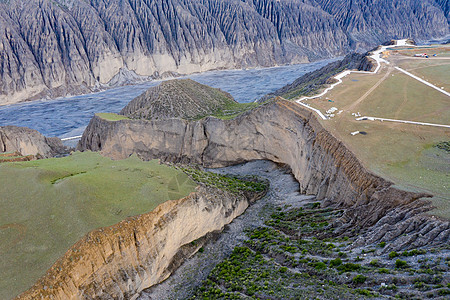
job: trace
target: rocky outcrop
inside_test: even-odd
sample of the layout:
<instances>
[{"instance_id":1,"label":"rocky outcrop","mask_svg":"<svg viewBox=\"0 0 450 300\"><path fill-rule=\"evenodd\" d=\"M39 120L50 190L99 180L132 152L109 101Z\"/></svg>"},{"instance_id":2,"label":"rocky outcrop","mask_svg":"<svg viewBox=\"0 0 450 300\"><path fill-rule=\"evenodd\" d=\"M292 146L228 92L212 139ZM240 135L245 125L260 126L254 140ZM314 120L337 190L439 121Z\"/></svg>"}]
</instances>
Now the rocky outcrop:
<instances>
[{"instance_id":1,"label":"rocky outcrop","mask_svg":"<svg viewBox=\"0 0 450 300\"><path fill-rule=\"evenodd\" d=\"M221 120L210 116L198 121L187 121L179 119L151 120L124 120L112 122L94 116L87 128L78 146L80 150L100 151L104 155L117 159L125 158L134 153L144 159L159 158L168 161L188 162L210 167L221 167L252 160L265 159L289 165L303 193L317 195L319 200L324 200L324 205L332 205L346 208L346 213L341 221L351 228L372 226L393 208L412 203L427 195L402 191L392 187L392 183L368 172L348 149L328 132L322 126L311 113L288 101L278 100L258 107L231 120Z\"/></svg>"},{"instance_id":2,"label":"rocky outcrop","mask_svg":"<svg viewBox=\"0 0 450 300\"><path fill-rule=\"evenodd\" d=\"M415 201L405 205L394 207L381 217L377 223L358 236L355 242L348 248L355 248L361 246L373 244L385 243L388 245L381 251L386 254L392 251L400 251L424 248L447 246L450 240L450 221L425 214L428 211L432 209L431 203L424 203L419 201ZM339 232L344 232L351 228L344 226L339 228Z\"/></svg>"},{"instance_id":3,"label":"rocky outcrop","mask_svg":"<svg viewBox=\"0 0 450 300\"><path fill-rule=\"evenodd\" d=\"M9 126L0 127L0 152L16 152L22 156L29 156L31 155L37 158L48 158L68 153L69 150L64 146L59 138L55 137L46 137L39 133L38 131L24 127Z\"/></svg>"},{"instance_id":4,"label":"rocky outcrop","mask_svg":"<svg viewBox=\"0 0 450 300\"><path fill-rule=\"evenodd\" d=\"M380 1L318 0L291 0L287 1L269 0L164 0L98 1L56 0L13 0L0 2L0 105L26 100L88 92L99 88L173 74L186 74L214 69L255 67L305 62L321 58L342 55L350 50L367 49L390 39L409 37L420 40L449 35L448 6L445 0L384 0Z\"/></svg>"},{"instance_id":5,"label":"rocky outcrop","mask_svg":"<svg viewBox=\"0 0 450 300\"><path fill-rule=\"evenodd\" d=\"M184 198L165 202L151 212L127 219L115 225L91 232L78 242L60 259L47 272L31 289L20 295L17 299L133 299L142 290L166 279L182 259L196 252L200 246L192 247L182 247L204 236L208 233L220 230L248 207L249 203L261 195L253 194L251 199L241 194L231 193L221 190L199 186L195 192Z\"/></svg>"},{"instance_id":6,"label":"rocky outcrop","mask_svg":"<svg viewBox=\"0 0 450 300\"><path fill-rule=\"evenodd\" d=\"M145 92L131 101L128 105L121 110L120 114L130 118L143 119L173 118L192 119L198 119L207 115L210 115L223 108L237 103L231 95L218 89L207 86L196 82L190 79L184 79L180 80L171 80L162 82L160 85L150 88Z\"/></svg>"}]
</instances>

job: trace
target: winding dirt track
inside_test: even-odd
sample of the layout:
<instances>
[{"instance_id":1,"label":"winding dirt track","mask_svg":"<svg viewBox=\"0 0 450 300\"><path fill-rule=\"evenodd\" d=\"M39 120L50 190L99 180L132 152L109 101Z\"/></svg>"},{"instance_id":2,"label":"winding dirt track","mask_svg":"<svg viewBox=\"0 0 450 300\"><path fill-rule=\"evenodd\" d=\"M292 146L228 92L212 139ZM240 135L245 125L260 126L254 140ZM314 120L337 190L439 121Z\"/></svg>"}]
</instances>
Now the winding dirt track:
<instances>
[{"instance_id":1,"label":"winding dirt track","mask_svg":"<svg viewBox=\"0 0 450 300\"><path fill-rule=\"evenodd\" d=\"M347 110L352 111L355 107L369 96L380 84L386 80L391 73L392 72L392 68L389 68L386 74L372 87L363 95L358 99L351 105L349 106Z\"/></svg>"},{"instance_id":2,"label":"winding dirt track","mask_svg":"<svg viewBox=\"0 0 450 300\"><path fill-rule=\"evenodd\" d=\"M400 47L406 45L407 40L397 40L396 45L384 46L380 47L369 56L376 61L377 65L376 69L372 72L360 71L354 71L346 70L333 77L338 81L326 89L321 93L317 95L309 97L305 97L295 100L295 102L304 107L317 113L320 118L324 120L328 119L319 109L311 107L310 105L303 103L304 100L308 100L318 98L323 96L338 85L342 83L342 78L352 73L356 73L377 74L381 68L381 63L383 62L388 65L391 63L382 58L381 55L387 48ZM450 93L397 66L389 67L389 68L386 74L362 96L346 109L350 111L353 109L373 92L383 81L387 79L391 72L395 69L412 78L450 97ZM404 120L388 119L376 117L368 117L357 118L358 121L370 119L371 120L375 120L395 122L420 125L450 128L450 125L420 122L408 121ZM439 59L450 59L450 57L433 57L428 59L438 60ZM412 57L408 59L419 59L423 60L423 58Z\"/></svg>"}]
</instances>

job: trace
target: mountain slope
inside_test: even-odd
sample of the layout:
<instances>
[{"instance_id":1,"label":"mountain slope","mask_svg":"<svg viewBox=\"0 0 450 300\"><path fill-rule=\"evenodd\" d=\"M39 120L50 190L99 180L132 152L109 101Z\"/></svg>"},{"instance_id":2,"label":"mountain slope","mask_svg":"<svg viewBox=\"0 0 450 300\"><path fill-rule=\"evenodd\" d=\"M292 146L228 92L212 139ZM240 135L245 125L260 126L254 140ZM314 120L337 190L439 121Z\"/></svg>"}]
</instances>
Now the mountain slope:
<instances>
[{"instance_id":1,"label":"mountain slope","mask_svg":"<svg viewBox=\"0 0 450 300\"><path fill-rule=\"evenodd\" d=\"M131 79L141 76L159 77L174 73L185 74L223 68L238 68L298 63L328 57L342 55L354 49L366 49L392 38L401 37L410 37L417 40L449 35L448 2L440 0L191 0L56 0L16 0L0 1L0 105L19 101L87 92L102 86L123 81L115 77L126 72Z\"/></svg>"},{"instance_id":2,"label":"mountain slope","mask_svg":"<svg viewBox=\"0 0 450 300\"><path fill-rule=\"evenodd\" d=\"M225 107L232 106L237 103L231 95L220 90L201 84L189 79L171 80L162 82L159 86L152 87L142 94L134 99L122 109L121 114L130 118L139 119L146 119L150 120L155 119L175 118L192 119L196 119L206 115L210 115Z\"/></svg>"}]
</instances>

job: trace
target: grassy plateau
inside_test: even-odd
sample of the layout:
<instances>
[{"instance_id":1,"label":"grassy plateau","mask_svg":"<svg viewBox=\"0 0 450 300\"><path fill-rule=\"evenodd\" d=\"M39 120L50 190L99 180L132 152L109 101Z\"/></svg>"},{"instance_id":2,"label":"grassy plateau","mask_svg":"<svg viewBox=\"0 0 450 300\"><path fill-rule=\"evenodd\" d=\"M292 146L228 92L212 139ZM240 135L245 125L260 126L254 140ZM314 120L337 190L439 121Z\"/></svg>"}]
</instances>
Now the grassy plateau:
<instances>
[{"instance_id":1,"label":"grassy plateau","mask_svg":"<svg viewBox=\"0 0 450 300\"><path fill-rule=\"evenodd\" d=\"M128 217L148 212L167 200L182 198L194 190L197 184L181 171L165 165L161 165L156 161L144 162L136 157L131 157L125 160L115 161L103 157L96 153L76 153L67 157L26 162L6 163L0 165L0 274L0 299L9 299L30 287L60 257L78 240L85 234L93 229L112 225Z\"/></svg>"},{"instance_id":2,"label":"grassy plateau","mask_svg":"<svg viewBox=\"0 0 450 300\"><path fill-rule=\"evenodd\" d=\"M322 122L324 126L345 143L371 171L390 180L403 189L430 193L434 195L432 200L436 208L432 213L445 218L450 218L449 184L450 164L450 153L436 146L450 140L450 129L446 128L376 121L357 121L353 114L359 112L361 116L366 116L443 124L450 125L450 114L449 97L392 68L397 65L447 90L450 88L448 78L450 61L442 59L420 59L403 55L398 51L387 58L392 64L383 66L378 74L352 74L344 78L342 83L321 98L305 101L312 106L325 112L334 106L338 109L330 119ZM362 131L367 134L351 136L352 131Z\"/></svg>"}]
</instances>

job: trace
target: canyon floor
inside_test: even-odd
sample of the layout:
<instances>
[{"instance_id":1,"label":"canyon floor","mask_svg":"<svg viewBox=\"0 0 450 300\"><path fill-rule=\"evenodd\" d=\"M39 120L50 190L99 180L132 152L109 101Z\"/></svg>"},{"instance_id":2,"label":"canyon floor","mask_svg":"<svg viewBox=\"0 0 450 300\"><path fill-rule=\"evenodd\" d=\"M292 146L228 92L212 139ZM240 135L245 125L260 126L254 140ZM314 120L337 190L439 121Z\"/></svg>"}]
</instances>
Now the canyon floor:
<instances>
[{"instance_id":1,"label":"canyon floor","mask_svg":"<svg viewBox=\"0 0 450 300\"><path fill-rule=\"evenodd\" d=\"M329 120L316 120L295 103L282 100L247 104L231 103L207 112L217 118L207 118L197 113L184 120L169 118L161 120L137 119L109 113L97 114L92 120L79 145L81 150L92 150L119 160L113 161L94 152L76 153L68 157L0 165L2 204L9 208L0 213L0 238L7 242L0 245L0 268L9 270L0 286L0 297L10 297L31 284L75 241L92 229L113 224L131 216L150 211L162 202L182 198L194 189L197 175L203 174L195 168L177 170L151 162L140 161L158 158L164 161L220 166L229 165L257 158L289 163L297 179L293 178L290 168L261 160L211 171L225 174L255 175L270 181L270 189L267 196L253 204L221 232L210 232L204 237L193 240L228 223L248 206L230 217L237 204L228 211L220 210L228 222L222 223L208 217L192 217L174 229L171 234L162 234L163 244L174 239L174 234L190 233L201 227L202 233L188 240L180 238L175 250L190 246L198 252L188 259L166 281L143 292L139 299L287 299L310 298L326 299L393 298L417 299L430 298L447 299L450 294L450 255L448 218L450 214L448 185L450 129L355 119L355 114L445 124L450 124L448 97L414 80L395 69L397 65L446 89L450 83L446 80L448 47L435 52L443 60L411 58L411 49L395 50L384 54L391 64L383 64L378 74L351 74L343 79L343 83L322 97L307 102L323 111L336 107ZM114 270L92 284L92 290L80 288L97 296L109 292L106 283L137 284L134 288L118 288L118 295L130 295L152 284L140 285L140 279L156 276L127 269L127 277ZM392 181L403 190L433 193L434 216L420 214L432 208L415 200L426 195L395 190L384 179L375 177L370 172ZM130 250L141 246L134 231L130 236ZM116 259L125 261L120 237ZM115 265L99 259L100 270ZM171 257L155 250L167 264ZM220 182L208 175L206 185ZM181 260L170 262L169 274ZM210 221L200 226L195 225L194 219ZM233 188L240 186L235 177L231 179ZM31 266L33 270L22 276L22 272ZM24 259L27 252L33 252L33 257ZM43 285L42 290L46 291L54 286ZM16 261L13 268L9 267L10 261ZM138 256L132 250L131 260ZM265 184L254 182L260 189ZM318 196L306 196L298 191ZM208 212L210 206L198 212Z\"/></svg>"},{"instance_id":2,"label":"canyon floor","mask_svg":"<svg viewBox=\"0 0 450 300\"><path fill-rule=\"evenodd\" d=\"M298 193L299 185L286 168L280 168L272 162L264 161L255 161L246 164L214 170L216 172L243 175L253 174L268 179L271 185L270 189L266 196L248 208L245 213L228 225L220 235L211 235L208 240L197 241L204 244L200 251L186 261L172 276L162 283L144 291L139 299L143 300L158 299L332 299L390 298L417 299L429 298L446 299L450 293L450 246L397 252L387 250L386 242L359 247L354 244L356 237L349 235L335 235L330 225L334 219L342 215L342 210L330 208L323 209L313 196L306 196Z\"/></svg>"}]
</instances>

